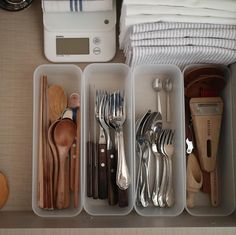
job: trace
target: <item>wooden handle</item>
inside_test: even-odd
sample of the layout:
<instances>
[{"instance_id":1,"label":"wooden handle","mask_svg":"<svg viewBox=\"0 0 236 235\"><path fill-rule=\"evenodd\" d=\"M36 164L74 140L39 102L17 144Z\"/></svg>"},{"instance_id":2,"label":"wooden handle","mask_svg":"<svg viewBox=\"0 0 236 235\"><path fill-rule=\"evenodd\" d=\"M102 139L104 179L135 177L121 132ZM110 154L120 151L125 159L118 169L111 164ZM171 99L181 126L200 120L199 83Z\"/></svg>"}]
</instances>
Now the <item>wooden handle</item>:
<instances>
[{"instance_id":1,"label":"wooden handle","mask_svg":"<svg viewBox=\"0 0 236 235\"><path fill-rule=\"evenodd\" d=\"M93 144L93 159L92 163L93 163L92 169L93 167L92 174L92 187L93 197L94 199L98 199L98 186L99 188L98 183L98 144Z\"/></svg>"},{"instance_id":2,"label":"wooden handle","mask_svg":"<svg viewBox=\"0 0 236 235\"><path fill-rule=\"evenodd\" d=\"M47 152L48 164L47 168L48 174L47 172L48 176L47 184L48 186L47 185L48 196L48 209L54 209L54 205L53 190L53 155L48 142L47 140Z\"/></svg>"},{"instance_id":3,"label":"wooden handle","mask_svg":"<svg viewBox=\"0 0 236 235\"><path fill-rule=\"evenodd\" d=\"M193 208L195 206L194 201L195 196L196 192L187 191L187 207L189 208Z\"/></svg>"},{"instance_id":4,"label":"wooden handle","mask_svg":"<svg viewBox=\"0 0 236 235\"><path fill-rule=\"evenodd\" d=\"M216 169L210 173L211 190L211 203L213 207L218 207L220 203L219 196L219 188L218 171L216 166Z\"/></svg>"},{"instance_id":5,"label":"wooden handle","mask_svg":"<svg viewBox=\"0 0 236 235\"><path fill-rule=\"evenodd\" d=\"M92 179L93 175L92 177L93 167L92 163L93 153L93 144L90 140L88 143L87 141L87 195L88 197L92 197L93 196Z\"/></svg>"},{"instance_id":6,"label":"wooden handle","mask_svg":"<svg viewBox=\"0 0 236 235\"><path fill-rule=\"evenodd\" d=\"M40 114L39 121L39 139L38 158L38 205L40 208L44 208L44 176L43 157L43 118L44 100L44 94L43 96L44 84L43 77L41 77L40 80L40 111L39 116Z\"/></svg>"},{"instance_id":7,"label":"wooden handle","mask_svg":"<svg viewBox=\"0 0 236 235\"><path fill-rule=\"evenodd\" d=\"M116 156L115 151L114 149L107 151L107 171L108 189L108 201L109 205L116 205L118 200L117 195L117 188L118 188L116 184L116 176L117 160Z\"/></svg>"},{"instance_id":8,"label":"wooden handle","mask_svg":"<svg viewBox=\"0 0 236 235\"><path fill-rule=\"evenodd\" d=\"M201 191L204 193L206 193L210 195L211 193L210 173L205 171L203 171L203 185Z\"/></svg>"},{"instance_id":9,"label":"wooden handle","mask_svg":"<svg viewBox=\"0 0 236 235\"><path fill-rule=\"evenodd\" d=\"M74 192L75 182L75 166L76 150L76 143L73 143L73 144L70 151L70 189L73 193Z\"/></svg>"},{"instance_id":10,"label":"wooden handle","mask_svg":"<svg viewBox=\"0 0 236 235\"><path fill-rule=\"evenodd\" d=\"M65 163L65 197L64 204L63 208L68 208L70 205L70 169L69 171L70 166L69 157L67 157Z\"/></svg>"},{"instance_id":11,"label":"wooden handle","mask_svg":"<svg viewBox=\"0 0 236 235\"><path fill-rule=\"evenodd\" d=\"M77 208L78 208L79 200L78 202L79 184L79 179L80 171L79 173L80 165L80 110L78 107L76 115L76 123L77 127L76 132L76 150L75 167L75 171L74 188L74 207Z\"/></svg>"},{"instance_id":12,"label":"wooden handle","mask_svg":"<svg viewBox=\"0 0 236 235\"><path fill-rule=\"evenodd\" d=\"M58 184L58 188L57 203L57 207L58 209L62 209L64 207L65 199L65 160L61 160L60 159L59 169ZM59 157L59 159L63 158L61 157Z\"/></svg>"},{"instance_id":13,"label":"wooden handle","mask_svg":"<svg viewBox=\"0 0 236 235\"><path fill-rule=\"evenodd\" d=\"M107 155L106 144L99 144L98 147L98 178L99 188L98 193L99 199L105 199L108 197L107 186Z\"/></svg>"},{"instance_id":14,"label":"wooden handle","mask_svg":"<svg viewBox=\"0 0 236 235\"><path fill-rule=\"evenodd\" d=\"M124 190L118 189L118 203L119 207L128 207L129 203L128 194L128 189Z\"/></svg>"}]
</instances>

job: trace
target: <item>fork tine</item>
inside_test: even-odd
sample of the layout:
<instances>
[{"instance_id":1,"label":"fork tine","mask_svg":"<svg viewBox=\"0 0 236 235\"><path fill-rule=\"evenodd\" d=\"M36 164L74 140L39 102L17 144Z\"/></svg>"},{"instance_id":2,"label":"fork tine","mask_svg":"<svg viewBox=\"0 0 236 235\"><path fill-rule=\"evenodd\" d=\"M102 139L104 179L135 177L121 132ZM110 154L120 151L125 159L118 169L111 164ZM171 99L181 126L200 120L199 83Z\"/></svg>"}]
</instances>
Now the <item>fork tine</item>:
<instances>
[{"instance_id":1,"label":"fork tine","mask_svg":"<svg viewBox=\"0 0 236 235\"><path fill-rule=\"evenodd\" d=\"M166 144L170 144L171 136L171 129L168 129L167 132Z\"/></svg>"}]
</instances>

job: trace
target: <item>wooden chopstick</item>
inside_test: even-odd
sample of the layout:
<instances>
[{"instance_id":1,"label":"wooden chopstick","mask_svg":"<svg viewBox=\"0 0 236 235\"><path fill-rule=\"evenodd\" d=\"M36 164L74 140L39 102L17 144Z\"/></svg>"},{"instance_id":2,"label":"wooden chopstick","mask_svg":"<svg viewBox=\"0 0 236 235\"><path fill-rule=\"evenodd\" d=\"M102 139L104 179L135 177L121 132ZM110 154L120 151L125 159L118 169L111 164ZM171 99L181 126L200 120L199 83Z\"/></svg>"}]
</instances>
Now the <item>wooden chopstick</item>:
<instances>
[{"instance_id":1,"label":"wooden chopstick","mask_svg":"<svg viewBox=\"0 0 236 235\"><path fill-rule=\"evenodd\" d=\"M38 205L40 208L44 208L44 169L43 164L44 166L43 157L43 115L44 97L43 93L44 87L44 80L42 76L40 79L40 100L39 119L39 139L38 158Z\"/></svg>"},{"instance_id":2,"label":"wooden chopstick","mask_svg":"<svg viewBox=\"0 0 236 235\"><path fill-rule=\"evenodd\" d=\"M75 176L74 185L75 183L74 190L74 207L77 208L78 208L78 201L79 183L79 178L80 170L79 172L80 166L80 117L80 107L78 107L77 110L76 121L77 127L76 144L76 150L75 167Z\"/></svg>"}]
</instances>

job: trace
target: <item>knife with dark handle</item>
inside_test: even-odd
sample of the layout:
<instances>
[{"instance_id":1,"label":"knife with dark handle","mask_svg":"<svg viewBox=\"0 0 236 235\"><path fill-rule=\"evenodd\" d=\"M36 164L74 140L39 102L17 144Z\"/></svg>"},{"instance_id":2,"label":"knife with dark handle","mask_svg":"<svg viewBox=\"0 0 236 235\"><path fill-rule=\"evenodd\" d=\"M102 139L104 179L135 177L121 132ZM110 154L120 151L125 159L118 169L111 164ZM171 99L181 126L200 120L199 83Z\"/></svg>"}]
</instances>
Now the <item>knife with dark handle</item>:
<instances>
[{"instance_id":1,"label":"knife with dark handle","mask_svg":"<svg viewBox=\"0 0 236 235\"><path fill-rule=\"evenodd\" d=\"M127 207L129 204L128 193L128 189L124 190L120 189L117 185L118 197L118 206L121 207ZM118 152L116 149L115 154L116 161L117 163ZM116 178L115 179L116 181Z\"/></svg>"},{"instance_id":2,"label":"knife with dark handle","mask_svg":"<svg viewBox=\"0 0 236 235\"><path fill-rule=\"evenodd\" d=\"M92 191L93 199L98 199L98 144L94 144L93 142L92 155Z\"/></svg>"},{"instance_id":3,"label":"knife with dark handle","mask_svg":"<svg viewBox=\"0 0 236 235\"><path fill-rule=\"evenodd\" d=\"M118 189L118 206L121 207L128 207L129 203L128 194L128 189L124 190Z\"/></svg>"},{"instance_id":4,"label":"knife with dark handle","mask_svg":"<svg viewBox=\"0 0 236 235\"><path fill-rule=\"evenodd\" d=\"M90 140L88 143L87 141L87 195L88 197L92 197L93 195L93 144Z\"/></svg>"},{"instance_id":5,"label":"knife with dark handle","mask_svg":"<svg viewBox=\"0 0 236 235\"><path fill-rule=\"evenodd\" d=\"M107 186L107 151L106 147L107 148L106 144L102 143L99 143L98 146L98 185L99 185L98 189L98 193L99 199L105 199L108 197Z\"/></svg>"},{"instance_id":6,"label":"knife with dark handle","mask_svg":"<svg viewBox=\"0 0 236 235\"><path fill-rule=\"evenodd\" d=\"M107 150L107 172L108 190L108 201L109 205L116 205L118 201L117 194L118 186L117 188L116 181L116 177L117 161L117 157L115 153L115 149L113 147L111 150Z\"/></svg>"}]
</instances>

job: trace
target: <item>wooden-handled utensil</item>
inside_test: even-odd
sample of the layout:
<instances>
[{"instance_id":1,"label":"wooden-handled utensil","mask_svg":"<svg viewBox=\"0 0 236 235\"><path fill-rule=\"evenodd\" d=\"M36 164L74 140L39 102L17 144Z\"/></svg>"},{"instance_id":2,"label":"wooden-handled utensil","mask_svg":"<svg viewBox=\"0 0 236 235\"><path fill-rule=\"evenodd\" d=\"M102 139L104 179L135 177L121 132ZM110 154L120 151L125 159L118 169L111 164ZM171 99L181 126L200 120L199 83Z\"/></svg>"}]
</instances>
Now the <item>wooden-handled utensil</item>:
<instances>
[{"instance_id":1,"label":"wooden-handled utensil","mask_svg":"<svg viewBox=\"0 0 236 235\"><path fill-rule=\"evenodd\" d=\"M198 150L200 163L203 170L209 172L214 171L216 167L216 160L218 149L220 133L223 108L223 100L219 97L210 97L206 98L192 98L190 101L190 106L193 123L194 130L195 134L196 142Z\"/></svg>"},{"instance_id":2,"label":"wooden-handled utensil","mask_svg":"<svg viewBox=\"0 0 236 235\"><path fill-rule=\"evenodd\" d=\"M47 101L48 109L48 113L50 125L48 129L48 140L51 150L49 154L50 159L53 159L53 170L52 168L53 176L53 180L52 178L53 184L53 199L55 204L57 196L58 179L59 163L57 150L54 141L54 130L57 123L63 112L66 108L67 104L67 97L64 90L61 86L54 84L48 87L48 97Z\"/></svg>"},{"instance_id":3,"label":"wooden-handled utensil","mask_svg":"<svg viewBox=\"0 0 236 235\"><path fill-rule=\"evenodd\" d=\"M73 111L76 115L75 119L76 123L76 128L77 126L76 133L76 140L74 146L75 144L75 154L71 161L71 186L74 192L74 207L77 208L78 206L78 202L79 182L79 177L80 171L79 173L80 163L80 124L81 120L80 105L80 95L76 93L72 93L69 100L69 107L72 108Z\"/></svg>"},{"instance_id":4,"label":"wooden-handled utensil","mask_svg":"<svg viewBox=\"0 0 236 235\"><path fill-rule=\"evenodd\" d=\"M68 156L69 151L73 143L76 136L76 126L72 120L68 119L61 119L57 124L54 131L54 137L55 143L57 147L59 158L59 170L58 187L57 204L57 208L60 209L64 208L65 196L65 169L66 159Z\"/></svg>"},{"instance_id":5,"label":"wooden-handled utensil","mask_svg":"<svg viewBox=\"0 0 236 235\"><path fill-rule=\"evenodd\" d=\"M187 206L190 208L194 207L194 198L196 193L199 192L199 191L202 186L203 181L203 177L202 172L197 159L195 155L192 153L188 155L187 160Z\"/></svg>"},{"instance_id":6,"label":"wooden-handled utensil","mask_svg":"<svg viewBox=\"0 0 236 235\"><path fill-rule=\"evenodd\" d=\"M38 158L38 165L39 163L38 170L38 205L40 208L44 208L45 204L44 195L45 188L44 190L44 161L43 144L44 140L43 135L44 130L43 125L43 121L44 105L45 107L44 100L44 77L41 77L40 80L40 109L39 114L40 112L39 121L39 139Z\"/></svg>"}]
</instances>

